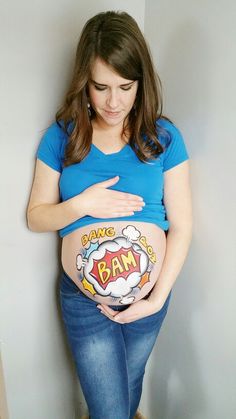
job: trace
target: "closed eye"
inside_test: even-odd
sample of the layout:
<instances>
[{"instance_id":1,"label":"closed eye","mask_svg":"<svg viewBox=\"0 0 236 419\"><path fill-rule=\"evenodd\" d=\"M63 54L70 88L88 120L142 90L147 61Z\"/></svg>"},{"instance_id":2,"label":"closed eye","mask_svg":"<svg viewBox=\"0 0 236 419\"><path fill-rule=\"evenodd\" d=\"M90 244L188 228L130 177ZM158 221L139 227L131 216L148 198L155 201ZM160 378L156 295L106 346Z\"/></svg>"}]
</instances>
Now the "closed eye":
<instances>
[{"instance_id":1,"label":"closed eye","mask_svg":"<svg viewBox=\"0 0 236 419\"><path fill-rule=\"evenodd\" d=\"M101 91L105 91L109 86L105 84L99 83L92 79L90 79L90 83L92 83L92 84L96 90ZM119 86L121 90L126 91L130 90L135 83L135 79L134 81L130 81L132 82L122 84Z\"/></svg>"},{"instance_id":2,"label":"closed eye","mask_svg":"<svg viewBox=\"0 0 236 419\"><path fill-rule=\"evenodd\" d=\"M122 90L127 91L131 89L132 88L132 84L131 86L125 87L121 87Z\"/></svg>"},{"instance_id":3,"label":"closed eye","mask_svg":"<svg viewBox=\"0 0 236 419\"><path fill-rule=\"evenodd\" d=\"M103 87L105 88L95 85L94 84L95 89L99 91L105 91L106 89L106 87Z\"/></svg>"},{"instance_id":4,"label":"closed eye","mask_svg":"<svg viewBox=\"0 0 236 419\"><path fill-rule=\"evenodd\" d=\"M104 91L108 88L107 87L103 87L96 85L94 85L95 89L99 91ZM132 84L131 86L123 87L119 87L122 89L120 90L126 91L130 90L132 88Z\"/></svg>"}]
</instances>

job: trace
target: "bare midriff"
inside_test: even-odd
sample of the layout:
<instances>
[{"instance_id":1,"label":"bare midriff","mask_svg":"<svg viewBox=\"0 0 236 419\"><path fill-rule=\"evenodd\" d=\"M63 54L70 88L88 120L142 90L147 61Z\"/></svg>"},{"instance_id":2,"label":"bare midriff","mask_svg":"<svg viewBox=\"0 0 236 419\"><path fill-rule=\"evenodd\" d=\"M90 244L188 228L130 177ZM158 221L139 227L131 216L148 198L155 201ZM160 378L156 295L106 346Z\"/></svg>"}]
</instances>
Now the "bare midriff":
<instances>
[{"instance_id":1,"label":"bare midriff","mask_svg":"<svg viewBox=\"0 0 236 419\"><path fill-rule=\"evenodd\" d=\"M145 222L113 221L92 224L82 227L74 231L63 238L62 249L62 263L63 269L85 295L96 302L111 305L116 305L131 304L145 297L151 290L154 286L161 270L166 248L166 236L164 231L155 224Z\"/></svg>"}]
</instances>

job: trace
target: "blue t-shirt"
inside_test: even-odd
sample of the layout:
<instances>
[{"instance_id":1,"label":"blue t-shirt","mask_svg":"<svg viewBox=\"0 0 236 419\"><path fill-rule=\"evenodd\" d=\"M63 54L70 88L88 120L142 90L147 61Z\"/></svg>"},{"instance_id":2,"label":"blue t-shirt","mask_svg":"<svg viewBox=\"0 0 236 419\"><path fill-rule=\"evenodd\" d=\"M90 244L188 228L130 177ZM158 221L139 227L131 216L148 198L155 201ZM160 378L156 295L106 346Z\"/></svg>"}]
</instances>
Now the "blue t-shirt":
<instances>
[{"instance_id":1,"label":"blue t-shirt","mask_svg":"<svg viewBox=\"0 0 236 419\"><path fill-rule=\"evenodd\" d=\"M79 163L73 164L63 168L64 153L68 138L64 131L60 128L56 122L51 125L42 137L37 153L37 158L42 161L53 169L61 173L59 184L61 202L65 201L73 197L82 192L93 184L104 181L113 177L119 174L119 180L111 189L127 192L141 196L145 202L145 206L142 211L138 212L131 216L105 219L112 221L120 221L124 220L149 222L157 225L164 230L168 230L169 226L163 201L164 183L164 172L183 162L189 158L183 138L180 132L175 125L164 119L160 119L157 124L162 128L157 138L166 149L154 160L150 160L146 164L140 161L128 143L118 152L110 154L105 154L92 143L90 151L86 157ZM98 222L104 222L104 219L96 218L86 215L58 231L61 237L63 237L80 227Z\"/></svg>"}]
</instances>

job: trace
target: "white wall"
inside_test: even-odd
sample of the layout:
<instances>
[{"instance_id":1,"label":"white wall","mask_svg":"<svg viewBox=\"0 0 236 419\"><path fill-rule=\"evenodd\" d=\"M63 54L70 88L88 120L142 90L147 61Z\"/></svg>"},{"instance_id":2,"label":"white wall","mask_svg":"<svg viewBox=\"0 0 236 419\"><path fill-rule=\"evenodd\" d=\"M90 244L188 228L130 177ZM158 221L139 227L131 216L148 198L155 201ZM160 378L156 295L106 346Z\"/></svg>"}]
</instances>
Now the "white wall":
<instances>
[{"instance_id":1,"label":"white wall","mask_svg":"<svg viewBox=\"0 0 236 419\"><path fill-rule=\"evenodd\" d=\"M235 258L235 196L236 138L235 134L236 102L236 85L235 81L236 67L235 41L236 37L236 5L234 0L200 0L196 1L182 0L146 0L145 33L151 47L159 73L163 82L165 97L165 111L177 124L184 134L192 161L192 179L194 210L194 234L189 256L175 287L169 314L152 357L146 378L145 407L150 419L236 419L235 391L236 385L235 286L236 271Z\"/></svg>"},{"instance_id":2,"label":"white wall","mask_svg":"<svg viewBox=\"0 0 236 419\"><path fill-rule=\"evenodd\" d=\"M35 234L27 230L25 220L25 212L32 179L35 151L43 131L50 123L60 103L69 79L79 34L85 21L99 11L114 9L125 9L136 18L142 28L144 27L144 1L103 1L43 0L37 1L23 0L19 2L10 0L7 2L1 1L0 23L1 61L0 71L1 89L1 122L0 127L1 149L1 233L0 250L2 258L1 269L0 334L2 358L7 391L10 419L73 419L75 415L75 405L79 406L78 411L83 411L83 398L79 395L79 404L75 402L78 393L74 372L63 336L56 295L59 245L56 234Z\"/></svg>"}]
</instances>

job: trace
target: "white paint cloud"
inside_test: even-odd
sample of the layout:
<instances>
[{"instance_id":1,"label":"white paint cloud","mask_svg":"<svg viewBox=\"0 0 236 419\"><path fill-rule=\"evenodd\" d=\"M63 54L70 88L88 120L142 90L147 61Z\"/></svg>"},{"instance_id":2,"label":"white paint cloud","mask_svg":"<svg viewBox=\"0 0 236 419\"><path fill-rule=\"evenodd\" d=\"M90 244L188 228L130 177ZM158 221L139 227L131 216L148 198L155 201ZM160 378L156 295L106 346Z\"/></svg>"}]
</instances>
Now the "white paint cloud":
<instances>
[{"instance_id":1,"label":"white paint cloud","mask_svg":"<svg viewBox=\"0 0 236 419\"><path fill-rule=\"evenodd\" d=\"M139 230L138 230L133 226L129 225L124 229L122 230L122 234L126 237L131 241L137 241L141 234Z\"/></svg>"}]
</instances>

